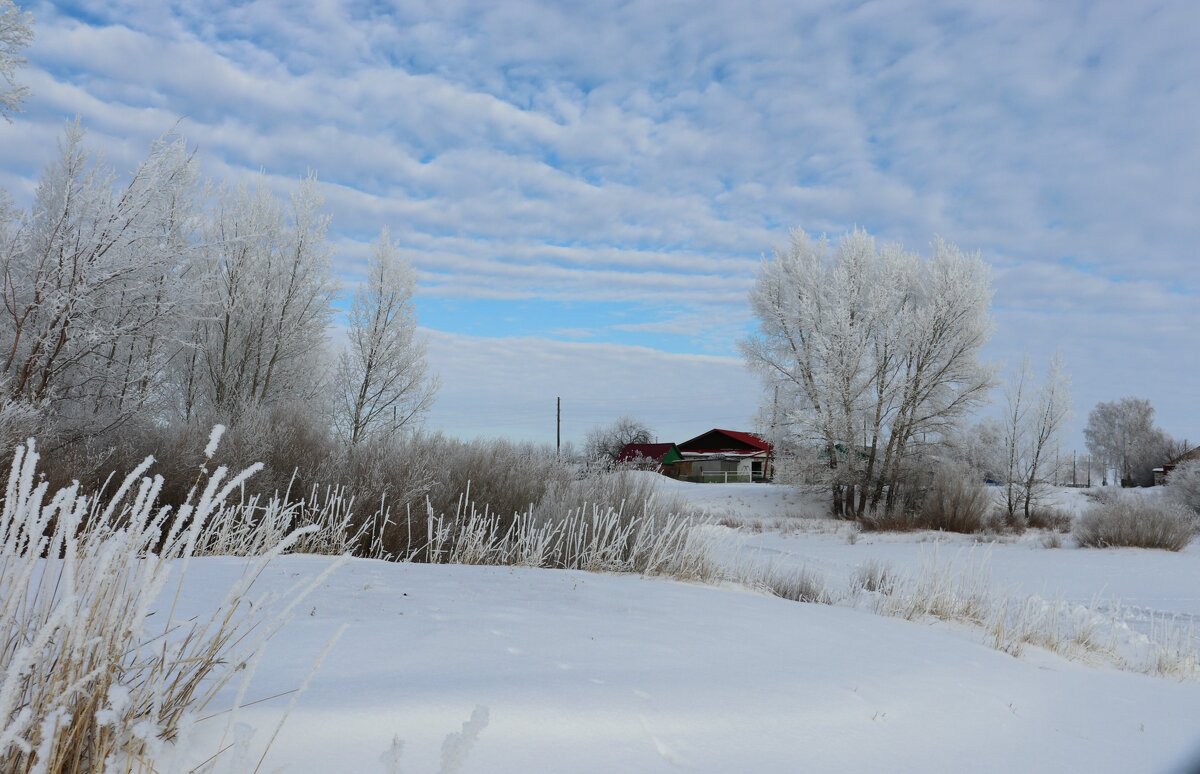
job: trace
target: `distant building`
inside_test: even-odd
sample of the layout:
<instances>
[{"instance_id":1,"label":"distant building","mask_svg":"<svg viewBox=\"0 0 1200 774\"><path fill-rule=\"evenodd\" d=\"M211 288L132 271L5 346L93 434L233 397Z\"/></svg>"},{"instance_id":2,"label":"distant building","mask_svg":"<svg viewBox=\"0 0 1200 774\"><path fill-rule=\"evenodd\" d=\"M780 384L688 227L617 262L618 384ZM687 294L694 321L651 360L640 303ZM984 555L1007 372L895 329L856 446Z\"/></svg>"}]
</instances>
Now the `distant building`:
<instances>
[{"instance_id":1,"label":"distant building","mask_svg":"<svg viewBox=\"0 0 1200 774\"><path fill-rule=\"evenodd\" d=\"M692 481L710 482L731 481L756 482L769 481L772 475L772 446L764 440L750 433L720 429L713 429L678 445L682 458L679 477Z\"/></svg>"},{"instance_id":2,"label":"distant building","mask_svg":"<svg viewBox=\"0 0 1200 774\"><path fill-rule=\"evenodd\" d=\"M1170 460L1160 468L1154 468L1154 485L1163 485L1170 473L1179 465L1185 462L1200 460L1200 445Z\"/></svg>"}]
</instances>

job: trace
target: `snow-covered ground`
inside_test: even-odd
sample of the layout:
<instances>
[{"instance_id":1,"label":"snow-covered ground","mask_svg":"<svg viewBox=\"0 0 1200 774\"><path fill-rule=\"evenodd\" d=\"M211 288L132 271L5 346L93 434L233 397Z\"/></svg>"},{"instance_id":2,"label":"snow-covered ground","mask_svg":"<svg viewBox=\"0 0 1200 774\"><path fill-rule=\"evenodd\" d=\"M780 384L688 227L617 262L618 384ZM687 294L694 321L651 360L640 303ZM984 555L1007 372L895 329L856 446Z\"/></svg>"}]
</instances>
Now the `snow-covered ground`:
<instances>
[{"instance_id":1,"label":"snow-covered ground","mask_svg":"<svg viewBox=\"0 0 1200 774\"><path fill-rule=\"evenodd\" d=\"M974 536L940 532L886 533L858 532L853 524L820 518L776 518L789 511L817 516L827 507L822 492L775 485L694 484L664 479L664 489L694 505L699 512L714 513L712 503L729 503L722 515L728 523L740 522L751 527L740 530L737 544L741 553L780 565L805 567L836 583L869 562L883 563L899 571L915 571L935 557L939 562L980 567L990 577L996 590L1015 596L1033 595L1108 608L1118 604L1134 617L1140 612L1200 622L1200 541L1195 541L1182 552L1139 549L1078 549L1071 536L1061 536L1061 548L1047 548L1047 533L1033 529L1020 536ZM1082 489L1058 488L1050 494L1050 504L1075 516L1090 505ZM1157 490L1133 490L1142 497L1160 496ZM748 496L742 488L756 486L759 492Z\"/></svg>"},{"instance_id":2,"label":"snow-covered ground","mask_svg":"<svg viewBox=\"0 0 1200 774\"><path fill-rule=\"evenodd\" d=\"M447 746L462 772L873 772L878 771L1097 772L1163 771L1200 749L1200 688L1187 684L1085 666L1035 651L1018 660L937 627L910 623L851 609L795 603L747 591L633 577L525 569L410 565L355 560L340 568L272 641L247 694L248 701L298 688L317 654L344 623L348 627L295 706L271 748L263 770L297 772L382 772L398 757L400 772L442 771L444 740L474 716L475 740ZM227 772L251 770L290 696L241 709L229 740L243 741L217 758ZM206 559L193 562L179 614L203 610L242 567L238 560ZM282 589L327 565L326 557L285 557L259 580L261 590ZM226 716L206 720L191 747L194 762L215 750Z\"/></svg>"},{"instance_id":3,"label":"snow-covered ground","mask_svg":"<svg viewBox=\"0 0 1200 774\"><path fill-rule=\"evenodd\" d=\"M684 500L693 511L717 520L725 519L742 521L749 520L819 518L828 511L827 499L811 489L796 489L791 487L746 483L722 483L702 484L673 480L656 474L635 472L635 475L653 476L663 493Z\"/></svg>"},{"instance_id":4,"label":"snow-covered ground","mask_svg":"<svg viewBox=\"0 0 1200 774\"><path fill-rule=\"evenodd\" d=\"M1072 661L1029 646L1017 658L989 647L972 627L951 623L909 622L850 607L795 603L738 587L716 587L657 579L532 569L400 564L353 559L322 584L272 640L249 685L244 702L276 697L202 722L168 767L185 771L220 748L217 771L252 771L296 689L312 678L270 747L262 770L294 772L635 772L1196 771L1200 763L1200 685ZM819 518L819 494L774 486L664 483L665 490L740 528L712 527L715 534L738 539L728 557L810 569L842 580L869 560L913 571L935 551L944 558L986 564L995 583L1007 593L1089 603L1114 598L1155 615L1200 616L1200 551L1091 550L1044 547L1038 536L976 545L973 538L929 533L855 535L852 543L846 525ZM178 617L209 610L244 565L236 559L196 559L186 580ZM329 558L290 555L275 562L258 581L259 592L281 591L327 567ZM315 673L310 667L341 627L346 630ZM229 687L214 708L230 706L237 686ZM1087 507L1077 493L1067 493L1065 507Z\"/></svg>"}]
</instances>

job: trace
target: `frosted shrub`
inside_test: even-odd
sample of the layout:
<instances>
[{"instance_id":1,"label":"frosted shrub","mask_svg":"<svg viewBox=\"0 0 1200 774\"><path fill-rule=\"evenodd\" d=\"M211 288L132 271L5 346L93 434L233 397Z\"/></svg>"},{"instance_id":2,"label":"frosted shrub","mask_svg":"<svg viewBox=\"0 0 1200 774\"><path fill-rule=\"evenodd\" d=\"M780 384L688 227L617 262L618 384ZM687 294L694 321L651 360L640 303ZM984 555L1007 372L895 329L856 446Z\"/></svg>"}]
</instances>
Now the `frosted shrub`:
<instances>
[{"instance_id":1,"label":"frosted shrub","mask_svg":"<svg viewBox=\"0 0 1200 774\"><path fill-rule=\"evenodd\" d=\"M1081 547L1126 547L1157 548L1180 552L1196 534L1197 520L1195 512L1175 502L1154 500L1148 497L1129 493L1120 493L1105 496L1094 506L1079 517L1075 523L1074 534Z\"/></svg>"},{"instance_id":2,"label":"frosted shrub","mask_svg":"<svg viewBox=\"0 0 1200 774\"><path fill-rule=\"evenodd\" d=\"M1072 515L1064 509L1039 505L1031 509L1027 522L1027 527L1049 530L1057 532L1070 532L1073 520Z\"/></svg>"},{"instance_id":3,"label":"frosted shrub","mask_svg":"<svg viewBox=\"0 0 1200 774\"><path fill-rule=\"evenodd\" d=\"M219 469L176 510L156 504L164 479L145 475L152 461L147 459L107 498L82 494L76 484L51 494L47 482L35 479L38 456L32 441L16 451L0 514L0 766L3 772L151 771L171 741L197 721L199 711L252 659L278 624L247 610L247 594L264 564L305 533L281 534L273 543L259 545L264 555L248 564L245 573L207 618L176 620L168 581L173 571L179 584L197 545L205 543L223 513L223 501L256 470L252 469L227 479L225 469Z\"/></svg>"},{"instance_id":4,"label":"frosted shrub","mask_svg":"<svg viewBox=\"0 0 1200 774\"><path fill-rule=\"evenodd\" d=\"M1165 495L1172 501L1188 508L1200 516L1200 460L1182 463L1168 475Z\"/></svg>"},{"instance_id":5,"label":"frosted shrub","mask_svg":"<svg viewBox=\"0 0 1200 774\"><path fill-rule=\"evenodd\" d=\"M965 471L943 467L935 476L921 506L921 523L924 528L963 533L976 533L984 530L990 505L989 495L985 486L971 479Z\"/></svg>"},{"instance_id":6,"label":"frosted shrub","mask_svg":"<svg viewBox=\"0 0 1200 774\"><path fill-rule=\"evenodd\" d=\"M859 521L861 528L870 531L907 531L924 529L963 533L976 533L984 531L989 527L990 496L985 486L972 480L968 472L949 465L937 471L918 503L910 507L898 505L890 509L883 507L876 511L866 513Z\"/></svg>"}]
</instances>

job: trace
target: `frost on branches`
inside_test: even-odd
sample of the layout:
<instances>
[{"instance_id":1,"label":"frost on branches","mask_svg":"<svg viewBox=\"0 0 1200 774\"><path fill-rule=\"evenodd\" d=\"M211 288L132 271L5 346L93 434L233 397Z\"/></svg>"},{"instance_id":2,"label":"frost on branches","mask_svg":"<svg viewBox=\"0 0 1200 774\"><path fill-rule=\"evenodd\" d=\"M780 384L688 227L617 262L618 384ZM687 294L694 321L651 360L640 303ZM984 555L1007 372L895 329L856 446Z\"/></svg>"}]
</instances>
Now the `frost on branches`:
<instances>
[{"instance_id":1,"label":"frost on branches","mask_svg":"<svg viewBox=\"0 0 1200 774\"><path fill-rule=\"evenodd\" d=\"M423 345L415 336L412 271L385 237L377 249L366 286L355 297L349 320L349 344L339 372L327 349L336 291L324 204L316 178L305 179L285 198L269 190L265 178L206 191L198 185L195 161L184 140L171 132L158 141L127 181L87 148L78 123L68 126L56 160L43 172L32 207L24 213L0 200L0 443L36 434L52 450L130 430L135 420L155 427L178 421L197 428L244 420L253 412L285 406L338 416L352 445L386 417L394 427L412 422L431 402L434 383L426 377ZM334 397L343 386L348 392L341 406Z\"/></svg>"},{"instance_id":2,"label":"frost on branches","mask_svg":"<svg viewBox=\"0 0 1200 774\"><path fill-rule=\"evenodd\" d=\"M355 292L349 316L348 346L342 353L337 376L338 405L335 419L351 447L365 439L368 435L385 429L393 433L407 426L431 405L436 383L427 376L424 342L415 337L417 326L412 301L415 279L412 269L401 257L386 228L380 235L368 264L368 281Z\"/></svg>"},{"instance_id":3,"label":"frost on branches","mask_svg":"<svg viewBox=\"0 0 1200 774\"><path fill-rule=\"evenodd\" d=\"M25 62L20 53L33 41L32 14L21 10L10 0L0 0L0 117L10 120L13 113L17 112L22 101L28 93L28 89L18 84L15 79L16 69Z\"/></svg>"},{"instance_id":4,"label":"frost on branches","mask_svg":"<svg viewBox=\"0 0 1200 774\"><path fill-rule=\"evenodd\" d=\"M864 231L851 232L833 243L796 231L787 250L779 250L763 265L751 297L760 330L741 345L747 360L779 394L782 423L800 444L817 445L831 485L833 514L855 518L877 509L899 507L908 482L919 480L929 463L918 458L986 397L993 380L993 369L978 362L979 352L990 334L991 276L981 259L937 238L927 260L894 244L880 245Z\"/></svg>"}]
</instances>

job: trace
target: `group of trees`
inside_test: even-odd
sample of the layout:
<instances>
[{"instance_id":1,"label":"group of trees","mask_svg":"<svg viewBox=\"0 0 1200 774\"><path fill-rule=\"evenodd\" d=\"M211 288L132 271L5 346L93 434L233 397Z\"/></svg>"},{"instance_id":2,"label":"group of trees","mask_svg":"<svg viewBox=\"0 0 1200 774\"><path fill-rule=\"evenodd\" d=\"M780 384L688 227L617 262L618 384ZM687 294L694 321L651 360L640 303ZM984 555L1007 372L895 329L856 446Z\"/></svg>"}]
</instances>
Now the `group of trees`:
<instances>
[{"instance_id":1,"label":"group of trees","mask_svg":"<svg viewBox=\"0 0 1200 774\"><path fill-rule=\"evenodd\" d=\"M1090 412L1084 434L1089 452L1099 463L1104 475L1114 470L1122 486L1148 486L1154 483L1154 470L1189 449L1187 441L1175 439L1154 423L1155 410L1147 399L1133 397L1127 397L1114 401L1100 403Z\"/></svg>"},{"instance_id":2,"label":"group of trees","mask_svg":"<svg viewBox=\"0 0 1200 774\"><path fill-rule=\"evenodd\" d=\"M60 445L104 435L133 421L198 423L235 422L244 411L285 406L323 412L348 444L357 444L374 432L407 425L430 404L433 386L426 373L422 343L415 335L412 273L384 231L369 260L367 282L356 292L348 318L347 344L338 355L329 351L337 288L322 199L315 179L302 180L284 199L269 191L265 181L210 187L200 185L195 160L182 138L169 135L157 141L126 183L86 149L81 128L68 126L57 159L42 174L32 206L24 212L10 205L0 209L0 374L8 421L37 417L39 435Z\"/></svg>"},{"instance_id":3,"label":"group of trees","mask_svg":"<svg viewBox=\"0 0 1200 774\"><path fill-rule=\"evenodd\" d=\"M769 435L781 446L821 461L821 480L831 486L833 514L854 518L906 508L929 486L935 469L955 464L965 477L1002 486L1004 522L1017 529L1027 523L1050 481L1060 478L1058 451L1071 408L1070 384L1061 358L1055 355L1039 380L1027 357L1005 379L998 415L969 427L963 421L984 403L997 381L994 369L980 362L979 353L990 332L990 280L981 259L937 239L927 260L893 245L880 245L863 231L854 231L831 243L796 231L789 246L762 265L751 299L760 329L741 346L747 362L763 376L772 400ZM1094 468L1114 471L1125 486L1153 484L1153 470L1188 449L1155 425L1153 406L1142 398L1099 403L1089 416L1085 436Z\"/></svg>"},{"instance_id":4,"label":"group of trees","mask_svg":"<svg viewBox=\"0 0 1200 774\"><path fill-rule=\"evenodd\" d=\"M788 248L763 265L751 298L760 331L741 345L746 359L779 394L779 423L801 444L818 442L826 466L834 515L860 517L869 512L899 507L918 459L985 400L993 382L993 370L979 361L979 352L991 331L989 272L980 258L938 239L928 260L892 244L880 245L864 231L854 231L832 244L796 231Z\"/></svg>"},{"instance_id":5,"label":"group of trees","mask_svg":"<svg viewBox=\"0 0 1200 774\"><path fill-rule=\"evenodd\" d=\"M384 229L366 264L367 281L355 290L345 321L345 344L331 347L338 291L319 184L310 176L282 196L270 190L266 178L229 184L202 182L185 140L173 132L161 137L127 179L87 149L79 122L67 127L56 160L43 171L30 207L21 209L0 189L0 441L36 434L44 447L89 465L122 445L161 453L176 437L191 438L215 423L234 424L233 438L264 445L267 434L292 448L278 451L292 458L340 439L348 467L378 467L378 453L349 454L363 443L411 426L431 404L436 384L428 373L413 306L414 274ZM0 0L0 116L11 121L27 91L14 80L21 52L32 38L32 17L8 0Z\"/></svg>"},{"instance_id":6,"label":"group of trees","mask_svg":"<svg viewBox=\"0 0 1200 774\"><path fill-rule=\"evenodd\" d=\"M653 441L653 431L644 423L626 414L609 424L597 425L587 433L584 444L584 455L588 461L614 459L627 444L647 444Z\"/></svg>"},{"instance_id":7,"label":"group of trees","mask_svg":"<svg viewBox=\"0 0 1200 774\"><path fill-rule=\"evenodd\" d=\"M1005 515L1007 526L1018 527L1027 524L1054 461L1049 456L1057 451L1057 444L1070 413L1071 400L1069 382L1060 357L1056 355L1051 361L1042 383L1037 384L1028 358L1024 359L1006 388L999 449L1002 455L999 468L1004 474L996 480L1005 484Z\"/></svg>"}]
</instances>

